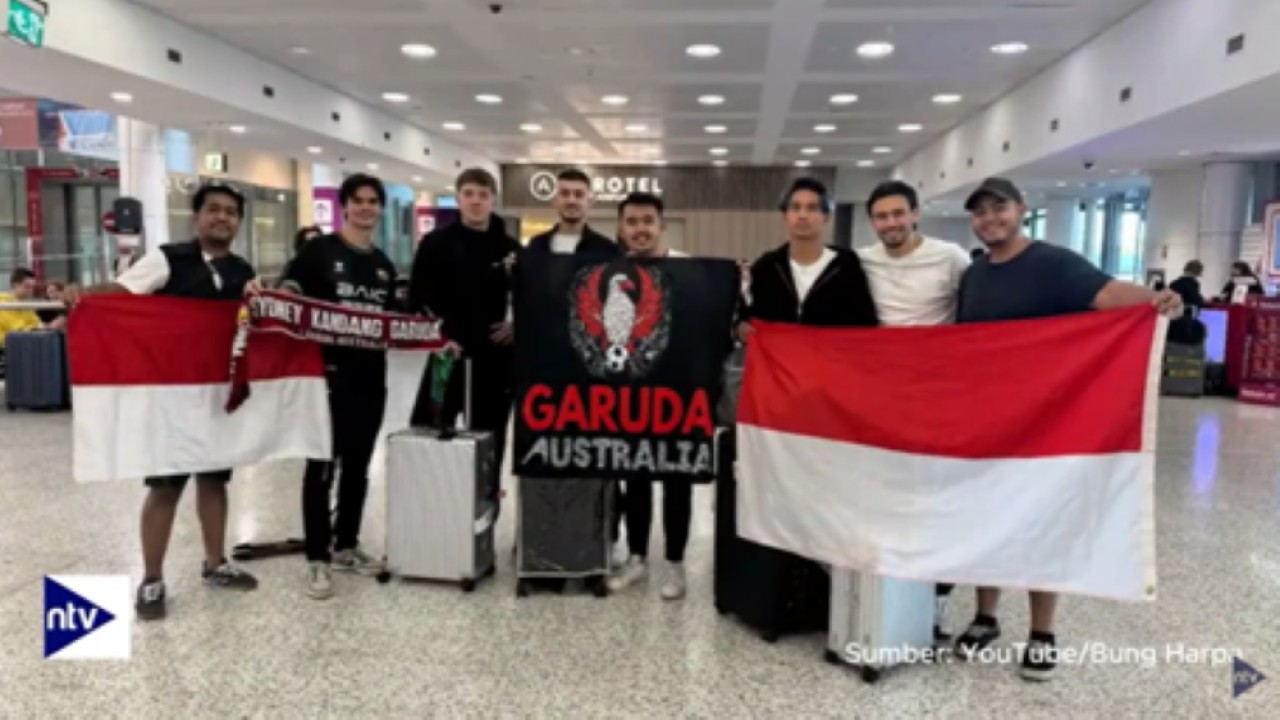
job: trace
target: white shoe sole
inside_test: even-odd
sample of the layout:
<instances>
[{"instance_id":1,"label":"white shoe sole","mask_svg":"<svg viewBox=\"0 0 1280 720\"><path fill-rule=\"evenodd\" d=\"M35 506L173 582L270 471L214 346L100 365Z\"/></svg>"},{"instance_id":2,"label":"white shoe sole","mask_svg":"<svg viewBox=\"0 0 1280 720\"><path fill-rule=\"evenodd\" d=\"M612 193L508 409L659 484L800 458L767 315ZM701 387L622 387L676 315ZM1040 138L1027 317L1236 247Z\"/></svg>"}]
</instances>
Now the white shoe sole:
<instances>
[{"instance_id":1,"label":"white shoe sole","mask_svg":"<svg viewBox=\"0 0 1280 720\"><path fill-rule=\"evenodd\" d=\"M1035 682L1045 682L1051 680L1056 673L1056 668L1052 668L1045 670L1035 669L1024 667L1020 667L1019 672L1021 678L1028 681Z\"/></svg>"},{"instance_id":2,"label":"white shoe sole","mask_svg":"<svg viewBox=\"0 0 1280 720\"><path fill-rule=\"evenodd\" d=\"M332 587L326 590L320 590L313 588L308 588L307 593L308 597L314 600L325 600L330 599L333 595Z\"/></svg>"}]
</instances>

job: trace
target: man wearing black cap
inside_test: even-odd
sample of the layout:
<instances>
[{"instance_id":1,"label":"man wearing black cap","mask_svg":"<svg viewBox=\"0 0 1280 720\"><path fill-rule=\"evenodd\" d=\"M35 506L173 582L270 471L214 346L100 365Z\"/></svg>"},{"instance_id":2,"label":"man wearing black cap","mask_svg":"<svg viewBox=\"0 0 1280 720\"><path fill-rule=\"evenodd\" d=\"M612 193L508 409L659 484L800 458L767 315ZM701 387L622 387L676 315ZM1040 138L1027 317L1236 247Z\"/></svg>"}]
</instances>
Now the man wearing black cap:
<instances>
[{"instance_id":1,"label":"man wearing black cap","mask_svg":"<svg viewBox=\"0 0 1280 720\"><path fill-rule=\"evenodd\" d=\"M1172 318L1181 315L1182 304L1178 294L1168 291L1158 293L1141 286L1114 280L1073 251L1028 239L1022 231L1026 207L1020 190L1011 182L1002 178L988 178L970 195L965 206L971 215L973 232L989 251L976 259L963 277L959 293L958 321L967 323L1039 318L1096 310L1105 310L1150 304ZM1048 680L1056 669L1054 625L1057 596L1054 592L1030 591L1031 633L1021 664L1021 675L1028 680ZM957 642L957 651L971 657L999 637L1000 631L995 615L1000 591L996 588L977 588L977 616Z\"/></svg>"}]
</instances>

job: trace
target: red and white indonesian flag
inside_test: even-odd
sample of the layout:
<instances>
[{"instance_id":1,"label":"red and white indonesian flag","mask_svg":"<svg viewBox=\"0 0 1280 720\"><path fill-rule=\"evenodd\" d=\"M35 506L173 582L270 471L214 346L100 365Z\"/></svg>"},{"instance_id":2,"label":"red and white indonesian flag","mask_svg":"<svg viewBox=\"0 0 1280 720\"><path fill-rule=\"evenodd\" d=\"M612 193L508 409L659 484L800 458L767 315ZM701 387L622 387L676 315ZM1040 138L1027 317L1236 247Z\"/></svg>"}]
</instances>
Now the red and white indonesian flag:
<instances>
[{"instance_id":1,"label":"red and white indonesian flag","mask_svg":"<svg viewBox=\"0 0 1280 720\"><path fill-rule=\"evenodd\" d=\"M1150 307L1049 319L941 327L856 330L760 325L750 344L740 399L738 527L742 537L839 566L905 579L1050 590L1135 600L1155 597L1155 527L1153 493L1156 408L1165 324Z\"/></svg>"},{"instance_id":2,"label":"red and white indonesian flag","mask_svg":"<svg viewBox=\"0 0 1280 720\"><path fill-rule=\"evenodd\" d=\"M232 391L232 349L237 336L239 305L235 302L173 299L169 297L116 295L86 297L70 316L67 335L74 414L74 474L78 482L135 478L249 466L276 460L332 457L332 424L319 344L298 337L298 331L313 336L331 328L336 337L364 333L356 321L325 324L323 319L351 311L297 298L292 328L264 321L265 332L254 332L237 364L251 392L232 414L227 408ZM379 478L386 434L407 427L429 350L388 350L388 401L370 475ZM417 321L385 314L376 334L387 337L389 324Z\"/></svg>"}]
</instances>

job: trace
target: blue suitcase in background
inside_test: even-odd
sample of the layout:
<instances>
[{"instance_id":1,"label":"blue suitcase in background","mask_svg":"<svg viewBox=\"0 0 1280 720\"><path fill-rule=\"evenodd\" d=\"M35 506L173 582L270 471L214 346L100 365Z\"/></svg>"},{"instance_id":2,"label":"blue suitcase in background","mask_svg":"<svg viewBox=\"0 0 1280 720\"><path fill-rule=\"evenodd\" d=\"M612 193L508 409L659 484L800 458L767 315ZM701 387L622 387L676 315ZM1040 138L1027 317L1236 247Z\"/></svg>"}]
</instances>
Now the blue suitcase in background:
<instances>
[{"instance_id":1,"label":"blue suitcase in background","mask_svg":"<svg viewBox=\"0 0 1280 720\"><path fill-rule=\"evenodd\" d=\"M70 392L65 337L61 331L36 330L10 333L6 336L6 403L10 412L20 408L31 410L66 410L70 408Z\"/></svg>"}]
</instances>

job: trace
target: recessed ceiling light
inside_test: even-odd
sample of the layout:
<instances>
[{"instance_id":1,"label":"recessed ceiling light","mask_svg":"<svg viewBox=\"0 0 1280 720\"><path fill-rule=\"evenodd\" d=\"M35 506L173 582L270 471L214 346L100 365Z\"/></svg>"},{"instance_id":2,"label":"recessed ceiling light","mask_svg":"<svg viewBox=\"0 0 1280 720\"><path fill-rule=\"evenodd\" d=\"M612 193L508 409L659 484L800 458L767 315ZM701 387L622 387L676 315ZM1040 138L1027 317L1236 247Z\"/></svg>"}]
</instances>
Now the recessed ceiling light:
<instances>
[{"instance_id":1,"label":"recessed ceiling light","mask_svg":"<svg viewBox=\"0 0 1280 720\"><path fill-rule=\"evenodd\" d=\"M1112 168L1114 169L1109 169L1108 172L1109 174L1114 175L1118 174L1120 171L1117 169Z\"/></svg>"},{"instance_id":2,"label":"recessed ceiling light","mask_svg":"<svg viewBox=\"0 0 1280 720\"><path fill-rule=\"evenodd\" d=\"M698 98L699 103L705 106L718 106L724 104L725 100L723 96L711 94L703 95Z\"/></svg>"},{"instance_id":3,"label":"recessed ceiling light","mask_svg":"<svg viewBox=\"0 0 1280 720\"><path fill-rule=\"evenodd\" d=\"M836 105L848 105L856 103L859 99L858 95L850 93L839 93L832 95L829 99L830 103Z\"/></svg>"},{"instance_id":4,"label":"recessed ceiling light","mask_svg":"<svg viewBox=\"0 0 1280 720\"><path fill-rule=\"evenodd\" d=\"M704 127L705 132L711 134L722 134L727 131L727 127L724 125L712 124Z\"/></svg>"},{"instance_id":5,"label":"recessed ceiling light","mask_svg":"<svg viewBox=\"0 0 1280 720\"><path fill-rule=\"evenodd\" d=\"M833 124L820 124L814 126L813 130L817 133L823 134L830 133L836 131L837 127Z\"/></svg>"},{"instance_id":6,"label":"recessed ceiling light","mask_svg":"<svg viewBox=\"0 0 1280 720\"><path fill-rule=\"evenodd\" d=\"M1058 182L1056 187L1063 188L1067 187L1068 183L1064 182Z\"/></svg>"},{"instance_id":7,"label":"recessed ceiling light","mask_svg":"<svg viewBox=\"0 0 1280 720\"><path fill-rule=\"evenodd\" d=\"M903 124L898 127L898 131L905 133L913 133L920 132L923 128L922 124L908 123L907 124Z\"/></svg>"},{"instance_id":8,"label":"recessed ceiling light","mask_svg":"<svg viewBox=\"0 0 1280 720\"><path fill-rule=\"evenodd\" d=\"M307 55L311 54L311 50L305 46L295 46L290 48L291 53L298 55Z\"/></svg>"},{"instance_id":9,"label":"recessed ceiling light","mask_svg":"<svg viewBox=\"0 0 1280 720\"><path fill-rule=\"evenodd\" d=\"M1193 153L1189 150L1182 150L1178 152L1179 157L1180 156L1184 156L1183 157L1189 156Z\"/></svg>"},{"instance_id":10,"label":"recessed ceiling light","mask_svg":"<svg viewBox=\"0 0 1280 720\"><path fill-rule=\"evenodd\" d=\"M727 148L719 147L714 147L709 150L710 155L719 156L727 155L729 151Z\"/></svg>"},{"instance_id":11,"label":"recessed ceiling light","mask_svg":"<svg viewBox=\"0 0 1280 720\"><path fill-rule=\"evenodd\" d=\"M660 154L661 150L659 147L650 147L644 147L640 150L643 154L652 155Z\"/></svg>"},{"instance_id":12,"label":"recessed ceiling light","mask_svg":"<svg viewBox=\"0 0 1280 720\"><path fill-rule=\"evenodd\" d=\"M817 147L806 147L801 149L802 154L811 156L821 154L821 149Z\"/></svg>"},{"instance_id":13,"label":"recessed ceiling light","mask_svg":"<svg viewBox=\"0 0 1280 720\"><path fill-rule=\"evenodd\" d=\"M537 133L543 131L543 127L539 124L535 123L527 123L520 125L520 129L525 132L530 133Z\"/></svg>"},{"instance_id":14,"label":"recessed ceiling light","mask_svg":"<svg viewBox=\"0 0 1280 720\"><path fill-rule=\"evenodd\" d=\"M624 128L625 131L631 133L642 133L647 131L649 129L645 124L627 124Z\"/></svg>"},{"instance_id":15,"label":"recessed ceiling light","mask_svg":"<svg viewBox=\"0 0 1280 720\"><path fill-rule=\"evenodd\" d=\"M694 44L686 47L686 53L690 56L703 59L717 57L721 52L721 48L712 44Z\"/></svg>"},{"instance_id":16,"label":"recessed ceiling light","mask_svg":"<svg viewBox=\"0 0 1280 720\"><path fill-rule=\"evenodd\" d=\"M875 162L872 160L861 160L857 162L857 166L861 168L870 168L875 166Z\"/></svg>"},{"instance_id":17,"label":"recessed ceiling light","mask_svg":"<svg viewBox=\"0 0 1280 720\"><path fill-rule=\"evenodd\" d=\"M462 122L450 121L442 124L443 129L451 131L461 131L466 129L466 125Z\"/></svg>"},{"instance_id":18,"label":"recessed ceiling light","mask_svg":"<svg viewBox=\"0 0 1280 720\"><path fill-rule=\"evenodd\" d=\"M946 105L959 103L963 99L961 95L949 93L934 95L933 100L934 104Z\"/></svg>"},{"instance_id":19,"label":"recessed ceiling light","mask_svg":"<svg viewBox=\"0 0 1280 720\"><path fill-rule=\"evenodd\" d=\"M892 43L880 41L863 43L857 49L857 54L863 58L874 59L878 59L886 57L893 54L895 48Z\"/></svg>"},{"instance_id":20,"label":"recessed ceiling light","mask_svg":"<svg viewBox=\"0 0 1280 720\"><path fill-rule=\"evenodd\" d=\"M408 102L409 98L407 94L399 92L384 92L382 95L383 100L392 103L403 103Z\"/></svg>"},{"instance_id":21,"label":"recessed ceiling light","mask_svg":"<svg viewBox=\"0 0 1280 720\"><path fill-rule=\"evenodd\" d=\"M669 162L665 160L656 160L652 163L657 166L666 166Z\"/></svg>"},{"instance_id":22,"label":"recessed ceiling light","mask_svg":"<svg viewBox=\"0 0 1280 720\"><path fill-rule=\"evenodd\" d=\"M995 45L991 47L991 51L996 54L1005 55L1014 55L1024 53L1028 51L1029 47L1025 42L1007 42Z\"/></svg>"},{"instance_id":23,"label":"recessed ceiling light","mask_svg":"<svg viewBox=\"0 0 1280 720\"><path fill-rule=\"evenodd\" d=\"M518 164L527 164L529 161L529 159L524 157L519 157L521 158L516 158L515 162Z\"/></svg>"},{"instance_id":24,"label":"recessed ceiling light","mask_svg":"<svg viewBox=\"0 0 1280 720\"><path fill-rule=\"evenodd\" d=\"M309 153L314 154L320 154L323 152L323 148L319 146L309 146L307 149Z\"/></svg>"},{"instance_id":25,"label":"recessed ceiling light","mask_svg":"<svg viewBox=\"0 0 1280 720\"><path fill-rule=\"evenodd\" d=\"M366 167L371 171L376 171L379 169L379 165L376 163L368 163Z\"/></svg>"},{"instance_id":26,"label":"recessed ceiling light","mask_svg":"<svg viewBox=\"0 0 1280 720\"><path fill-rule=\"evenodd\" d=\"M794 166L802 168L806 168L811 166L811 161L802 159L795 161Z\"/></svg>"},{"instance_id":27,"label":"recessed ceiling light","mask_svg":"<svg viewBox=\"0 0 1280 720\"><path fill-rule=\"evenodd\" d=\"M725 167L729 165L729 161L721 159L717 159L712 162L713 166L718 167Z\"/></svg>"},{"instance_id":28,"label":"recessed ceiling light","mask_svg":"<svg viewBox=\"0 0 1280 720\"><path fill-rule=\"evenodd\" d=\"M132 95L126 92L114 92L109 95L111 99L119 103L130 103L133 99Z\"/></svg>"},{"instance_id":29,"label":"recessed ceiling light","mask_svg":"<svg viewBox=\"0 0 1280 720\"><path fill-rule=\"evenodd\" d=\"M880 146L873 148L872 152L875 154L890 154L894 151L891 147L885 146Z\"/></svg>"},{"instance_id":30,"label":"recessed ceiling light","mask_svg":"<svg viewBox=\"0 0 1280 720\"><path fill-rule=\"evenodd\" d=\"M626 96L618 95L606 95L601 100L604 104L614 106L620 106L625 105L630 101Z\"/></svg>"},{"instance_id":31,"label":"recessed ceiling light","mask_svg":"<svg viewBox=\"0 0 1280 720\"><path fill-rule=\"evenodd\" d=\"M405 44L401 46L401 53L413 59L429 59L435 57L437 53L435 48L429 45L413 43L411 44Z\"/></svg>"},{"instance_id":32,"label":"recessed ceiling light","mask_svg":"<svg viewBox=\"0 0 1280 720\"><path fill-rule=\"evenodd\" d=\"M231 133L238 134L243 134L247 132L247 128L242 125L231 125L227 128Z\"/></svg>"},{"instance_id":33,"label":"recessed ceiling light","mask_svg":"<svg viewBox=\"0 0 1280 720\"><path fill-rule=\"evenodd\" d=\"M493 105L500 104L504 101L501 96L494 94L479 94L475 96L475 100L479 103Z\"/></svg>"},{"instance_id":34,"label":"recessed ceiling light","mask_svg":"<svg viewBox=\"0 0 1280 720\"><path fill-rule=\"evenodd\" d=\"M423 182L423 177L419 175L415 175L411 178L414 183L418 183L419 184Z\"/></svg>"}]
</instances>

